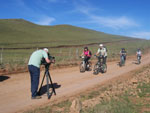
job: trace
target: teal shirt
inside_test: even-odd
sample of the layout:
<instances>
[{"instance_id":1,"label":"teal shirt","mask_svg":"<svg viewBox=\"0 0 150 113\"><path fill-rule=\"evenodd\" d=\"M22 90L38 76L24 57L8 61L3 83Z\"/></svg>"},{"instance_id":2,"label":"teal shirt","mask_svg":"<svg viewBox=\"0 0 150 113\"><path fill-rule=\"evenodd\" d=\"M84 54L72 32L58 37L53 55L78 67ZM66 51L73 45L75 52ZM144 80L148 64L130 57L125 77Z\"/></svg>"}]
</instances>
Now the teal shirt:
<instances>
[{"instance_id":1,"label":"teal shirt","mask_svg":"<svg viewBox=\"0 0 150 113\"><path fill-rule=\"evenodd\" d=\"M45 57L43 58L48 58L48 54L43 50L38 50L34 52L33 52L31 56L30 57L28 64L28 65L32 65L37 67L40 68L42 58Z\"/></svg>"}]
</instances>

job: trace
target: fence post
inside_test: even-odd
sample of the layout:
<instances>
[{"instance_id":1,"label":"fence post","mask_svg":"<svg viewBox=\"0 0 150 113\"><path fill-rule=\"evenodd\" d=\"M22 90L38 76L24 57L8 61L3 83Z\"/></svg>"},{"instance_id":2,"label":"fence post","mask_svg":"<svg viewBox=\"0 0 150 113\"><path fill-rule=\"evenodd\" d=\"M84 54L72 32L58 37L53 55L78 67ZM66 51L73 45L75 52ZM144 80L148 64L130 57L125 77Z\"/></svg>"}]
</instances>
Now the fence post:
<instances>
[{"instance_id":1,"label":"fence post","mask_svg":"<svg viewBox=\"0 0 150 113\"><path fill-rule=\"evenodd\" d=\"M59 59L62 61L59 61L63 63L64 62L64 58L62 52L62 50L61 47L58 53L59 57L62 56L61 58L63 59Z\"/></svg>"},{"instance_id":2,"label":"fence post","mask_svg":"<svg viewBox=\"0 0 150 113\"><path fill-rule=\"evenodd\" d=\"M70 61L72 57L71 56L71 49L70 47L69 53Z\"/></svg>"},{"instance_id":3,"label":"fence post","mask_svg":"<svg viewBox=\"0 0 150 113\"><path fill-rule=\"evenodd\" d=\"M3 62L3 49L2 47L1 54L1 65Z\"/></svg>"},{"instance_id":4,"label":"fence post","mask_svg":"<svg viewBox=\"0 0 150 113\"><path fill-rule=\"evenodd\" d=\"M76 57L78 60L79 55L78 48L76 50Z\"/></svg>"},{"instance_id":5,"label":"fence post","mask_svg":"<svg viewBox=\"0 0 150 113\"><path fill-rule=\"evenodd\" d=\"M59 52L61 56L62 50L60 47L60 52Z\"/></svg>"}]
</instances>

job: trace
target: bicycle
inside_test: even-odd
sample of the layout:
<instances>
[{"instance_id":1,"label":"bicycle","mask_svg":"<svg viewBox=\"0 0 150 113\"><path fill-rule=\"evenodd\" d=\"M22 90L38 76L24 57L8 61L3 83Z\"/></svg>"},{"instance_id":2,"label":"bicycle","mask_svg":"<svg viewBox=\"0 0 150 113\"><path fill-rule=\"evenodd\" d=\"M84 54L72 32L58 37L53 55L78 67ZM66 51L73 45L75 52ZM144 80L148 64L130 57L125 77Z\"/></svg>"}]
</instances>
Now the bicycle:
<instances>
[{"instance_id":1,"label":"bicycle","mask_svg":"<svg viewBox=\"0 0 150 113\"><path fill-rule=\"evenodd\" d=\"M93 74L96 75L100 73L101 72L102 73L106 73L107 71L107 65L102 62L102 58L103 60L102 56L96 56L95 54L95 56L98 60L96 64L94 65Z\"/></svg>"},{"instance_id":2,"label":"bicycle","mask_svg":"<svg viewBox=\"0 0 150 113\"><path fill-rule=\"evenodd\" d=\"M120 60L119 66L121 67L125 65L125 56L123 55L121 55Z\"/></svg>"},{"instance_id":3,"label":"bicycle","mask_svg":"<svg viewBox=\"0 0 150 113\"><path fill-rule=\"evenodd\" d=\"M137 61L139 65L141 62L141 56L139 55L137 55Z\"/></svg>"},{"instance_id":4,"label":"bicycle","mask_svg":"<svg viewBox=\"0 0 150 113\"><path fill-rule=\"evenodd\" d=\"M85 60L85 56L80 56L80 57L82 60L79 66L80 72L91 71L92 69L92 64L89 60L86 64L85 62L84 58Z\"/></svg>"}]
</instances>

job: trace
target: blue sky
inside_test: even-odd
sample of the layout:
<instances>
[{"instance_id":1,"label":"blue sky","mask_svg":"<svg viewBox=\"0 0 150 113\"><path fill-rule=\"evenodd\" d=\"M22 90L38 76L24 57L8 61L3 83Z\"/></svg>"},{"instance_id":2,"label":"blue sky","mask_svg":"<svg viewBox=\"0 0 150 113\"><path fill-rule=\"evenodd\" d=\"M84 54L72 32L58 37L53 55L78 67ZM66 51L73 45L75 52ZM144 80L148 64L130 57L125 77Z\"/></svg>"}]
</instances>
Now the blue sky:
<instances>
[{"instance_id":1,"label":"blue sky","mask_svg":"<svg viewBox=\"0 0 150 113\"><path fill-rule=\"evenodd\" d=\"M21 18L37 24L44 25L50 25L67 24L82 27L99 31L107 33L120 35L150 39L150 0L0 0L0 19Z\"/></svg>"}]
</instances>

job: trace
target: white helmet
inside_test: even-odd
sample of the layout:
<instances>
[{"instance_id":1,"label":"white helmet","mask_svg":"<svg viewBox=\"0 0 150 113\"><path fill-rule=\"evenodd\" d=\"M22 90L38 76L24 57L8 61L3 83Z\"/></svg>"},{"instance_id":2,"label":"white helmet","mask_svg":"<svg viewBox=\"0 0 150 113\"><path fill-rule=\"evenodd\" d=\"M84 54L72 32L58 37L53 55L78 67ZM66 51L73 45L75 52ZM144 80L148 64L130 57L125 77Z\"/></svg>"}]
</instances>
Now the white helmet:
<instances>
[{"instance_id":1,"label":"white helmet","mask_svg":"<svg viewBox=\"0 0 150 113\"><path fill-rule=\"evenodd\" d=\"M101 47L103 47L103 44L98 45Z\"/></svg>"}]
</instances>

